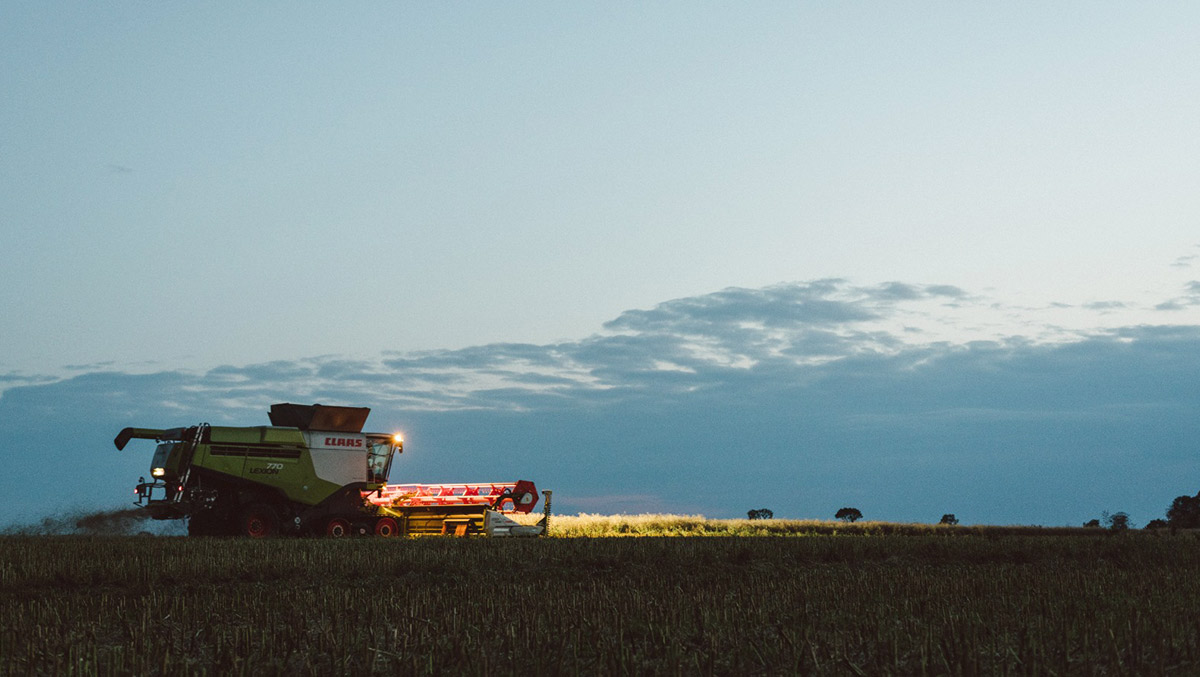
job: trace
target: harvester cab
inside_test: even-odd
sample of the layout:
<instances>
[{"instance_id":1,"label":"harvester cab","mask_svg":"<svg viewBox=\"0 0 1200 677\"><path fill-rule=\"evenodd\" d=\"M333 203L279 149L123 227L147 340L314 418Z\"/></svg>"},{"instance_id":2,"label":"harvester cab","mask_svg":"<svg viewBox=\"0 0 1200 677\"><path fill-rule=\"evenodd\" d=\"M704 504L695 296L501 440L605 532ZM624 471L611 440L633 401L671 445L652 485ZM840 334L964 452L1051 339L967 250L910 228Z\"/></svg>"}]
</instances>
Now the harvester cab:
<instances>
[{"instance_id":1,"label":"harvester cab","mask_svg":"<svg viewBox=\"0 0 1200 677\"><path fill-rule=\"evenodd\" d=\"M270 407L270 426L225 427L202 424L184 429L124 428L113 442L121 450L133 439L151 439L158 442L151 460L150 481L141 478L136 488L137 500L156 519L188 519L189 533L196 535L242 534L254 537L284 533L341 536L354 534L388 536L431 533L484 534L495 536L536 535L544 533L549 513L539 525L523 524L512 518L532 511L539 498L533 482L388 485L392 461L404 448L400 434L370 433L362 430L370 410L366 408L281 403Z\"/></svg>"}]
</instances>

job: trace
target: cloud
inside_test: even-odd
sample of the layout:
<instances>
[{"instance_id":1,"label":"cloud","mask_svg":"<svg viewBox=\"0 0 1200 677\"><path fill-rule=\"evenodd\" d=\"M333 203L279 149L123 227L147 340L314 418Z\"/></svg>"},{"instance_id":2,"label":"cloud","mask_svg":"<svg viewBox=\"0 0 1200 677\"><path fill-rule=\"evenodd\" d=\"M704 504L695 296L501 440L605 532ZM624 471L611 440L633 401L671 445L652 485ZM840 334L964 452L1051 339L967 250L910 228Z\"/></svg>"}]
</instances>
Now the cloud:
<instances>
[{"instance_id":1,"label":"cloud","mask_svg":"<svg viewBox=\"0 0 1200 677\"><path fill-rule=\"evenodd\" d=\"M930 285L925 288L925 292L931 296L940 296L954 298L963 298L967 296L966 292L957 287L949 285Z\"/></svg>"},{"instance_id":2,"label":"cloud","mask_svg":"<svg viewBox=\"0 0 1200 677\"><path fill-rule=\"evenodd\" d=\"M614 331L711 335L727 333L730 328L753 326L772 328L839 324L873 319L879 316L870 306L871 297L894 298L907 292L905 285L894 284L881 289L854 290L841 280L821 280L816 282L782 285L760 289L732 288L699 297L692 297L665 302L650 310L632 310L605 324L605 328Z\"/></svg>"},{"instance_id":3,"label":"cloud","mask_svg":"<svg viewBox=\"0 0 1200 677\"><path fill-rule=\"evenodd\" d=\"M1178 311L1197 306L1200 306L1200 281L1189 281L1184 286L1181 295L1158 304L1153 307L1157 310L1166 311Z\"/></svg>"},{"instance_id":4,"label":"cloud","mask_svg":"<svg viewBox=\"0 0 1200 677\"><path fill-rule=\"evenodd\" d=\"M55 377L46 375L33 375L17 372L0 373L0 386L7 387L53 382L59 379Z\"/></svg>"},{"instance_id":5,"label":"cloud","mask_svg":"<svg viewBox=\"0 0 1200 677\"><path fill-rule=\"evenodd\" d=\"M782 517L828 517L842 504L854 504L872 518L932 520L949 511L972 521L1074 523L1117 508L1147 519L1157 516L1176 494L1195 493L1187 478L1200 476L1194 440L1200 438L1199 327L1190 324L1117 326L1050 340L977 330L966 340L949 340L936 329L951 313L988 312L994 303L951 286L898 283L859 287L842 280L821 280L755 289L731 289L624 312L591 337L545 345L507 343L361 359L327 356L212 369L131 374L105 368L49 382L9 375L11 386L0 397L0 456L9 471L0 477L0 519L37 519L66 500L87 509L115 507L147 469L146 450L114 451L111 439L125 425L162 427L196 424L262 425L270 403L288 401L372 406L371 428L405 431L410 447L397 465L396 481L468 481L528 478L554 490L560 510L604 512L639 508L738 517L751 507L769 507ZM1200 283L1191 282L1179 299L1200 296Z\"/></svg>"}]
</instances>

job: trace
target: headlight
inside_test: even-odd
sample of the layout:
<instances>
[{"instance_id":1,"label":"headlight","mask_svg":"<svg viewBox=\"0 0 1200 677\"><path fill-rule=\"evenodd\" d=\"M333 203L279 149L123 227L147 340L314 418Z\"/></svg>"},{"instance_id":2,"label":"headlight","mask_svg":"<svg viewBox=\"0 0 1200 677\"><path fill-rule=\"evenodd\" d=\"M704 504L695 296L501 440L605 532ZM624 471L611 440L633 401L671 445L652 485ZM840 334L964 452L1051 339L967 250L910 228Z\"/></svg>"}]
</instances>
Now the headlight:
<instances>
[{"instance_id":1,"label":"headlight","mask_svg":"<svg viewBox=\"0 0 1200 677\"><path fill-rule=\"evenodd\" d=\"M152 468L152 476L157 478L165 476L165 469L160 467Z\"/></svg>"}]
</instances>

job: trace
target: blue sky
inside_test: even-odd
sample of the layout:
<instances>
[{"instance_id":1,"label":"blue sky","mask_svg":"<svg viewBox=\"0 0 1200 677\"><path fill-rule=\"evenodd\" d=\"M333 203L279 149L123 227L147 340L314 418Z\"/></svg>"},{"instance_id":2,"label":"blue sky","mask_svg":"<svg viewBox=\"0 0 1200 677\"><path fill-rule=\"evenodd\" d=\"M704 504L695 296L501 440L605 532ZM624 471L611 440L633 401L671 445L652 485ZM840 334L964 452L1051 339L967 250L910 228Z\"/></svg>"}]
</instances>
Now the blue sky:
<instances>
[{"instance_id":1,"label":"blue sky","mask_svg":"<svg viewBox=\"0 0 1200 677\"><path fill-rule=\"evenodd\" d=\"M6 247L0 278L0 457L7 459L0 519L34 515L56 504L40 490L46 446L63 450L91 505L118 502L147 459L114 453L109 440L124 425L261 424L271 401L317 401L373 406L372 424L409 433L405 481L529 478L557 490L566 510L677 510L730 517L761 506L792 517L827 516L847 502L883 519L1067 523L1124 508L1139 522L1158 516L1174 496L1198 490L1196 370L1200 327L1200 197L1196 9L1193 4L1019 3L992 6L890 3L377 6L270 5L110 6L9 2L0 12L0 222Z\"/></svg>"}]
</instances>

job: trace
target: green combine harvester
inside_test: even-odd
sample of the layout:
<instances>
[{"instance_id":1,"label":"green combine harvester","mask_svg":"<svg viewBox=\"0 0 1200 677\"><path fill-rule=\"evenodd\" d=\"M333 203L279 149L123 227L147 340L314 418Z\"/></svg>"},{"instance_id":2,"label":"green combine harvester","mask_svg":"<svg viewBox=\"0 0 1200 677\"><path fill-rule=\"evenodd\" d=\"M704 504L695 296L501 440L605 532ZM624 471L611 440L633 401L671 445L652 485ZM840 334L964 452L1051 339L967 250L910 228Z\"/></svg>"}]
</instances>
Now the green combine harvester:
<instances>
[{"instance_id":1,"label":"green combine harvester","mask_svg":"<svg viewBox=\"0 0 1200 677\"><path fill-rule=\"evenodd\" d=\"M259 538L284 534L341 537L366 534L381 537L430 534L509 536L534 536L544 534L549 518L550 492L546 492L545 515L539 524L520 524L510 515L531 513L539 496L533 482L454 484L387 484L393 457L404 450L400 434L362 433L370 408L281 403L270 406L270 426L226 427L201 424L192 427L164 429L124 428L113 442L122 451L131 439L150 439L158 441L151 463L151 481L140 478L136 489L137 501L155 519L187 519L189 536L239 535Z\"/></svg>"}]
</instances>

